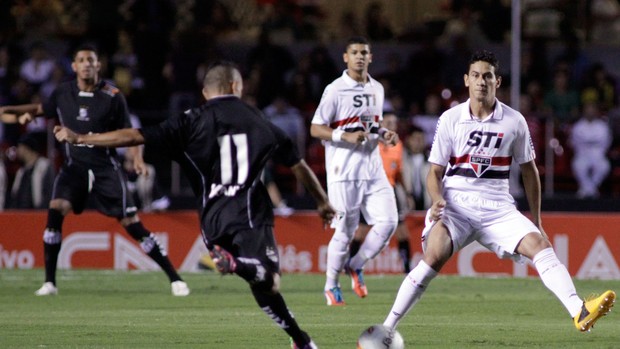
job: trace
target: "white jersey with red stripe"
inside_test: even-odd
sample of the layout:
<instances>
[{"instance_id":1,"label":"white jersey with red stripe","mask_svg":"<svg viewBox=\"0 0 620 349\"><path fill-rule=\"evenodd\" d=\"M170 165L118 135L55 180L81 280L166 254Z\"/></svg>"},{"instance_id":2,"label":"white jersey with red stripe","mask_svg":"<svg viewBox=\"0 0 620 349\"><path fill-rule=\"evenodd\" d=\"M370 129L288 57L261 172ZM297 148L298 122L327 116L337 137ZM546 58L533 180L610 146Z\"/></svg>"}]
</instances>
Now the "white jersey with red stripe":
<instances>
[{"instance_id":1,"label":"white jersey with red stripe","mask_svg":"<svg viewBox=\"0 0 620 349\"><path fill-rule=\"evenodd\" d=\"M439 119L430 155L429 162L446 167L446 172L443 180L444 194L454 191L474 193L484 199L515 202L509 192L509 181L510 165L512 161L522 164L535 159L535 154L528 127L523 115L496 99L494 111L491 115L483 120L479 120L471 115L470 108L470 99L444 112Z\"/></svg>"},{"instance_id":2,"label":"white jersey with red stripe","mask_svg":"<svg viewBox=\"0 0 620 349\"><path fill-rule=\"evenodd\" d=\"M326 87L318 107L312 120L313 124L324 125L347 132L363 131L368 132L367 141L362 144L353 144L342 141L338 142L324 141L326 170L328 183L354 180L371 180L385 177L381 156L377 147L379 140L378 132L383 115L384 89L380 83L369 76L367 83L360 83L349 77L345 69L343 74Z\"/></svg>"}]
</instances>

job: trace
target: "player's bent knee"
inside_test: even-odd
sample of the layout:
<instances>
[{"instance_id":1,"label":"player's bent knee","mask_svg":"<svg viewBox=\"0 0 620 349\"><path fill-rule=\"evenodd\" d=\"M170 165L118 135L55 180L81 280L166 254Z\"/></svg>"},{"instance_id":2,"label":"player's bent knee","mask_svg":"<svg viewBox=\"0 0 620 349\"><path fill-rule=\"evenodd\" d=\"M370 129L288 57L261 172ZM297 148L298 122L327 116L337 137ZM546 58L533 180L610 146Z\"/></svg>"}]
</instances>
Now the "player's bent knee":
<instances>
[{"instance_id":1,"label":"player's bent knee","mask_svg":"<svg viewBox=\"0 0 620 349\"><path fill-rule=\"evenodd\" d=\"M267 273L264 278L258 281L251 282L250 285L253 290L256 291L268 294L275 294L279 292L280 288L280 278L279 274L275 273Z\"/></svg>"},{"instance_id":2,"label":"player's bent knee","mask_svg":"<svg viewBox=\"0 0 620 349\"><path fill-rule=\"evenodd\" d=\"M54 199L50 201L49 206L50 209L54 209L58 211L64 216L65 216L72 210L72 206L70 202L68 200L62 199Z\"/></svg>"}]
</instances>

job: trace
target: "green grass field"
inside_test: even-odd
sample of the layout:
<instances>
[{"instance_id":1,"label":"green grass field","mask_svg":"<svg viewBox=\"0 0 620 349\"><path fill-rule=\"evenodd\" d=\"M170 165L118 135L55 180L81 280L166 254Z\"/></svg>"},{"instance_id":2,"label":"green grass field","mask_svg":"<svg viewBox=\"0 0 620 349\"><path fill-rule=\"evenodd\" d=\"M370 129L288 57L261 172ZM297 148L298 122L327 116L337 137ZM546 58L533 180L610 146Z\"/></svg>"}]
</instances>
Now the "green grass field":
<instances>
[{"instance_id":1,"label":"green grass field","mask_svg":"<svg viewBox=\"0 0 620 349\"><path fill-rule=\"evenodd\" d=\"M32 292L41 285L43 270L0 270L0 348L289 348L289 339L256 305L243 280L233 276L222 277L212 272L183 275L192 289L192 295L184 298L171 297L166 277L161 272L127 272L84 270L59 271L59 295L54 297L35 297ZM620 313L613 312L599 322L591 333L581 333L576 330L562 305L537 279L479 279L441 276L434 280L425 296L398 328L410 348L620 348ZM326 307L322 293L323 276L284 274L283 279L283 294L299 322L321 348L355 348L356 338L367 325L382 322L391 305L403 276L366 276L370 295L365 299L358 299L347 286L345 293L346 307ZM582 296L608 289L620 290L620 281L575 281ZM348 284L348 277L343 276L342 282Z\"/></svg>"}]
</instances>

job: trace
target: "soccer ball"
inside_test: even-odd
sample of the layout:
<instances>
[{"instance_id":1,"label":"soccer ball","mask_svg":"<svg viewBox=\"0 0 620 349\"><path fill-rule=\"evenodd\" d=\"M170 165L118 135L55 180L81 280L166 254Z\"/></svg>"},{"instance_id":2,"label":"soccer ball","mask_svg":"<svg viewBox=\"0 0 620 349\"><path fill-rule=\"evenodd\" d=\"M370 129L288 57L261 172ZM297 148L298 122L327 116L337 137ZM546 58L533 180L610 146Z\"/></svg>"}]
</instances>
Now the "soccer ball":
<instances>
[{"instance_id":1,"label":"soccer ball","mask_svg":"<svg viewBox=\"0 0 620 349\"><path fill-rule=\"evenodd\" d=\"M385 326L378 324L371 326L362 332L358 339L357 346L358 349L404 349L404 340L398 331L392 330Z\"/></svg>"}]
</instances>

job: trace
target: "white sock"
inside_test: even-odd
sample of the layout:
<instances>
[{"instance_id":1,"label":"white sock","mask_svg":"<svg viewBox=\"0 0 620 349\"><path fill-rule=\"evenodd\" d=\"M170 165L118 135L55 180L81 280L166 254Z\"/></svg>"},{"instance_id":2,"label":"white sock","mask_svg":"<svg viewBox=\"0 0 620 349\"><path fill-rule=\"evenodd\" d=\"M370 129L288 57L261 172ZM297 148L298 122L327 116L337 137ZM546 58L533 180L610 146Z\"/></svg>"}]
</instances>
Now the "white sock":
<instances>
[{"instance_id":1,"label":"white sock","mask_svg":"<svg viewBox=\"0 0 620 349\"><path fill-rule=\"evenodd\" d=\"M379 254L388 243L392 235L395 231L396 225L395 223L376 223L368 233L357 254L350 259L349 266L353 269L362 269L367 261Z\"/></svg>"},{"instance_id":2,"label":"white sock","mask_svg":"<svg viewBox=\"0 0 620 349\"><path fill-rule=\"evenodd\" d=\"M338 286L338 277L343 268L347 256L349 241L350 240L346 233L336 231L329 242L328 247L326 270L326 281L324 289L326 291Z\"/></svg>"},{"instance_id":3,"label":"white sock","mask_svg":"<svg viewBox=\"0 0 620 349\"><path fill-rule=\"evenodd\" d=\"M416 267L407 275L401 285L391 310L384 322L383 325L393 329L397 326L400 321L422 296L430 282L438 273L429 266L424 261L420 261Z\"/></svg>"},{"instance_id":4,"label":"white sock","mask_svg":"<svg viewBox=\"0 0 620 349\"><path fill-rule=\"evenodd\" d=\"M581 310L583 301L579 297L577 293L572 279L565 266L560 262L552 248L547 248L534 255L533 262L545 286L555 294L557 298L561 301L572 317L576 316Z\"/></svg>"}]
</instances>

